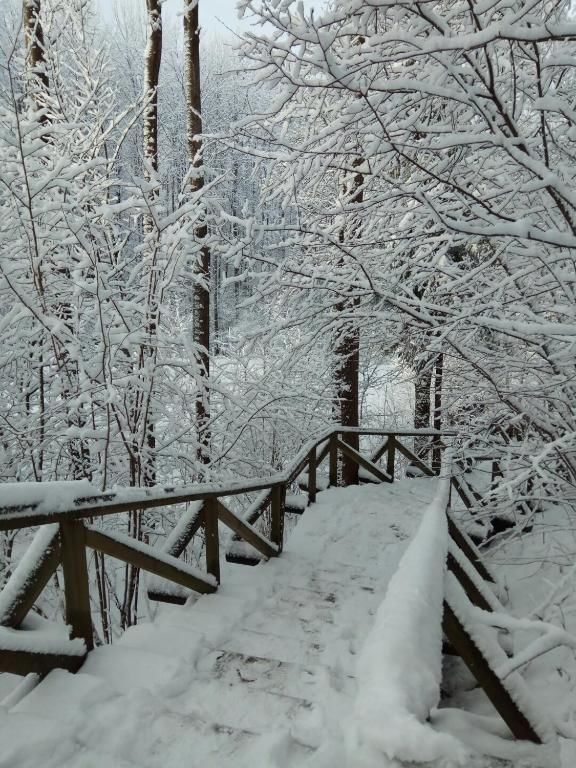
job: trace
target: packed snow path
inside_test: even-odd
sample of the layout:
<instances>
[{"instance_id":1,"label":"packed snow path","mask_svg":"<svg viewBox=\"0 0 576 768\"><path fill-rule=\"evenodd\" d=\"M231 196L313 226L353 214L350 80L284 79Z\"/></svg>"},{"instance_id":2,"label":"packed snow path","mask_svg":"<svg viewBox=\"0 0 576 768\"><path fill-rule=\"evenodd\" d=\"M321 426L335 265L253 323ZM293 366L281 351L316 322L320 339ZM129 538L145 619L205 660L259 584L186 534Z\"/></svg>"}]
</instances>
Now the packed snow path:
<instances>
[{"instance_id":1,"label":"packed snow path","mask_svg":"<svg viewBox=\"0 0 576 768\"><path fill-rule=\"evenodd\" d=\"M282 556L254 568L226 565L219 591L183 607L161 606L154 622L130 628L115 645L95 649L76 676L57 669L9 711L0 707L0 764L1 768L219 768L315 766L335 765L333 750L336 732L350 712L356 691L356 659L391 577L437 486L434 479L403 480L391 485L375 485L328 490L305 512L286 544Z\"/></svg>"}]
</instances>

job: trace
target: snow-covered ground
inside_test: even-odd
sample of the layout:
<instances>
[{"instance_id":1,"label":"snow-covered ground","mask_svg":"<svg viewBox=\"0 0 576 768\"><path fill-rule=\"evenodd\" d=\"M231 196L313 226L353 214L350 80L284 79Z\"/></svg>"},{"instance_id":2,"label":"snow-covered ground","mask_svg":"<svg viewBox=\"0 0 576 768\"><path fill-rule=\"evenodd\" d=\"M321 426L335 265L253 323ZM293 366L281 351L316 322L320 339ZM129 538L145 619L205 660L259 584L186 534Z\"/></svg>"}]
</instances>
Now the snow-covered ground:
<instances>
[{"instance_id":1,"label":"snow-covered ground","mask_svg":"<svg viewBox=\"0 0 576 768\"><path fill-rule=\"evenodd\" d=\"M254 568L223 564L222 585L217 594L194 599L185 607L162 606L154 622L129 629L116 645L95 649L78 675L56 671L19 702L0 708L0 767L13 768L233 768L393 768L401 764L391 755L396 748L389 740L372 739L380 717L386 723L399 714L385 710L408 678L412 687L404 714L396 720L395 745L418 698L418 680L431 687L422 694L428 703L439 677L433 669L428 683L416 658L411 671L410 661L420 641L438 645L437 627L421 625L422 636L401 644L403 625L413 634L419 629L397 612L397 623L387 628L386 621L404 590L419 590L415 581L437 583L436 556L417 567L422 550L438 522L438 505L431 507L404 565L417 581L396 578L387 596L388 586L438 487L435 479L413 479L386 485L328 490L305 512L280 558ZM497 755L505 743L510 765L537 765L537 755L512 741L482 692L472 689L462 670L450 670L453 696L433 712L430 724L419 724L432 737L412 745L411 759L429 759L429 744L438 744L431 727L457 737L442 736L444 766L451 759L465 765L497 766L500 761L474 753L474 746ZM554 721L562 717L567 730L575 716L568 698L573 692L576 666L572 654L556 651L531 665L526 676L539 705L554 709ZM533 565L526 565L527 581L512 588L509 609L528 611L542 596L525 594ZM574 768L574 740L562 739L563 768ZM371 731L362 728L362 714L371 702L382 711L371 711ZM421 616L437 614L438 590L431 588L431 608ZM389 674L395 653L398 657L398 675ZM430 551L442 550L441 530ZM471 714L458 715L454 708L464 706ZM382 640L382 664L378 652L379 636ZM397 690L383 690L390 680Z\"/></svg>"}]
</instances>

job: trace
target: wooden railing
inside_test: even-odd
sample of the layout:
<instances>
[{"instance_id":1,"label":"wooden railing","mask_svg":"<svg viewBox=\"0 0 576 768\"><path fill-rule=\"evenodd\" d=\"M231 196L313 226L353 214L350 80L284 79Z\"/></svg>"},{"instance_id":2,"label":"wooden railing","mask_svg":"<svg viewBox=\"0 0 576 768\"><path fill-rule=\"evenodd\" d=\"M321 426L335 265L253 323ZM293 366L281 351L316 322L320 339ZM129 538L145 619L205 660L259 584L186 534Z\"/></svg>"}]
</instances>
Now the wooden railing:
<instances>
[{"instance_id":1,"label":"wooden railing","mask_svg":"<svg viewBox=\"0 0 576 768\"><path fill-rule=\"evenodd\" d=\"M11 506L2 504L0 487L0 531L23 529L40 526L30 547L0 594L0 627L18 629L53 575L61 566L64 580L65 618L75 642L51 642L43 647L41 633L23 630L17 633L0 634L0 670L20 674L35 672L43 674L55 667L77 670L94 643L89 591L87 548L108 555L159 577L149 588L149 597L170 602L184 602L186 596L165 588L167 583L205 594L216 591L220 580L220 555L219 524L228 527L239 540L251 546L256 558L234 556L234 540L227 557L240 562L251 562L280 555L283 546L287 491L301 478L310 504L315 501L318 488L318 468L328 459L328 485L338 486L339 457L344 456L357 463L363 473L378 482L393 482L397 452L426 475L435 475L434 471L402 442L402 438L429 435L438 449L439 439L456 434L431 430L369 430L338 427L321 435L302 450L288 471L265 478L219 485L209 484L177 488L126 489L75 498L66 506L49 500L19 503ZM95 528L94 519L116 514L147 511L186 503L190 505L160 548L117 533ZM204 531L206 573L178 559L201 527ZM384 439L367 459L345 441L351 433ZM259 496L243 516L237 515L223 499L260 491ZM265 535L254 526L266 512L269 519L269 529ZM385 457L385 469L377 465Z\"/></svg>"},{"instance_id":2,"label":"wooden railing","mask_svg":"<svg viewBox=\"0 0 576 768\"><path fill-rule=\"evenodd\" d=\"M446 516L445 537L438 531L438 540L443 540L445 561L429 559L425 568L415 571L410 588L420 598L413 603L422 614L413 621L415 627L428 626L433 634L434 628L425 618L430 609L428 600L421 598L429 592L430 584L444 581L441 615L432 617L441 628L444 640L442 653L460 657L504 721L515 738L541 744L546 737L534 714L529 695L518 675L512 680L499 671L498 665L509 661L500 636L502 617L506 612L497 595L498 586L495 578L486 566L474 544L457 523L451 503L454 480L450 467L446 467L445 476L440 480L436 498L425 515L438 512ZM419 548L429 545L441 549L437 542L429 543L427 538L416 543L416 537L429 536L429 527L418 531L413 542ZM410 655L397 660L399 665L411 663ZM397 596L392 596L393 603Z\"/></svg>"}]
</instances>

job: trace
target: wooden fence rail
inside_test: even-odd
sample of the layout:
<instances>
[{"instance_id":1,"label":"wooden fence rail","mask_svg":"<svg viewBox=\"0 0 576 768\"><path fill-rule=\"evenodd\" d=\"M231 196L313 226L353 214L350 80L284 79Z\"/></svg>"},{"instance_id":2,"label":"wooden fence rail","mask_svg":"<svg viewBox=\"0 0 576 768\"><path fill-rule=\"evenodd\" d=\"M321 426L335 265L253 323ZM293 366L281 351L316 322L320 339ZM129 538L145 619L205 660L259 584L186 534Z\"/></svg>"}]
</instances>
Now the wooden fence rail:
<instances>
[{"instance_id":1,"label":"wooden fence rail","mask_svg":"<svg viewBox=\"0 0 576 768\"><path fill-rule=\"evenodd\" d=\"M0 596L0 626L18 628L57 569L61 566L64 579L65 614L72 638L84 641L85 653L94 646L90 605L87 548L105 554L159 577L149 587L149 597L182 603L187 595L162 588L164 583L202 593L215 592L220 581L220 525L225 526L256 555L252 562L280 555L283 546L286 495L300 477L304 477L308 503L314 503L318 490L319 468L328 459L328 479L331 486L339 485L339 465L344 455L377 481L393 482L396 456L400 452L424 474L433 475L433 471L402 442L402 438L429 436L438 440L456 433L431 430L407 430L347 429L340 426L326 432L304 447L288 470L262 479L224 484L210 484L176 488L127 489L75 498L65 509L57 502L22 501L16 505L2 505L0 488L0 531L40 527L29 553L15 570ZM153 547L141 541L94 527L93 520L114 514L124 514L184 504L189 505L161 547ZM0 629L0 670L22 674L33 671L44 674L55 666L78 669L78 644L55 651L3 649ZM204 531L206 566L204 573L179 559L201 527ZM368 459L346 442L350 435L382 437L384 441ZM224 503L225 498L255 492L261 493L244 516L239 516ZM269 529L266 535L255 527L268 510ZM376 465L384 456L386 460L386 470Z\"/></svg>"}]
</instances>

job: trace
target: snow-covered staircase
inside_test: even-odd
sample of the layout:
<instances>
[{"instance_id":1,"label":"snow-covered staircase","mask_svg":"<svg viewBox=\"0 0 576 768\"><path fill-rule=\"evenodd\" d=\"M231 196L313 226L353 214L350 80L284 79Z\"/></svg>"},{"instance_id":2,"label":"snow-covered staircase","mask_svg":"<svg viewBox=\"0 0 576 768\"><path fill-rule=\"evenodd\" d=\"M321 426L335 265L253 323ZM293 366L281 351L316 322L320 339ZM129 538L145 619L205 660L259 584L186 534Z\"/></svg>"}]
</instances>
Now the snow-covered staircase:
<instances>
[{"instance_id":1,"label":"snow-covered staircase","mask_svg":"<svg viewBox=\"0 0 576 768\"><path fill-rule=\"evenodd\" d=\"M437 483L433 478L325 491L301 518L282 555L253 569L227 564L219 592L197 598L186 606L161 606L154 623L129 628L115 645L94 649L77 675L56 669L13 708L0 713L1 768L179 768L243 766L299 766L309 756L326 749L331 735L351 709L356 689L356 659L391 576Z\"/></svg>"}]
</instances>

